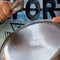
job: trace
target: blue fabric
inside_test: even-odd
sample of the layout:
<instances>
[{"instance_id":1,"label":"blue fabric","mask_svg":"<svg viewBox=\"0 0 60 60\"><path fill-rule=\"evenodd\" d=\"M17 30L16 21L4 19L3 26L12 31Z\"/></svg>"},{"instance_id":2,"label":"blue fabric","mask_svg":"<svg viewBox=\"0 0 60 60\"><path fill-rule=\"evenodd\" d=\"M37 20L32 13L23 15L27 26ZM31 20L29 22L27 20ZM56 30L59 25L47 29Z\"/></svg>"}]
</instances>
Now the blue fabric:
<instances>
[{"instance_id":1,"label":"blue fabric","mask_svg":"<svg viewBox=\"0 0 60 60\"><path fill-rule=\"evenodd\" d=\"M19 22L23 23L27 23L32 21L36 21L35 20L31 20L27 17L25 12L21 11L23 12L19 12L18 14L18 18ZM43 18L43 13L44 12L40 11L40 14L38 18L36 19L38 20L42 20ZM49 20L51 19L51 17L48 11L47 15ZM38 0L40 4L41 7L43 5L41 5L43 1L42 0ZM25 7L28 0L25 0L25 3L24 7ZM51 5L50 4L46 5L50 7ZM34 6L35 5L31 6L34 7ZM32 14L34 13L33 11ZM57 0L56 1L57 3Z\"/></svg>"}]
</instances>

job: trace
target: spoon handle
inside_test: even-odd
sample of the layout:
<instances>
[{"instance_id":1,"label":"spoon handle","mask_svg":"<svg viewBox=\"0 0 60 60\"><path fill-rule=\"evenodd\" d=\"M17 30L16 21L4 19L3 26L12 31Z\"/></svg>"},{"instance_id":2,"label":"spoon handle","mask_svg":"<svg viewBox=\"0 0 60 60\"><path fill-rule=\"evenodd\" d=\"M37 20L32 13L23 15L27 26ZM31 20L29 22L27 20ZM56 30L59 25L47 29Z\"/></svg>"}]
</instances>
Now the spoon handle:
<instances>
[{"instance_id":1,"label":"spoon handle","mask_svg":"<svg viewBox=\"0 0 60 60\"><path fill-rule=\"evenodd\" d=\"M13 7L12 5L11 10L15 9L16 8L20 5L19 1L16 1L13 3Z\"/></svg>"},{"instance_id":2,"label":"spoon handle","mask_svg":"<svg viewBox=\"0 0 60 60\"><path fill-rule=\"evenodd\" d=\"M16 11L22 10L22 9L24 5L23 3L19 2L19 0L18 0L14 2L11 8L11 10L15 10Z\"/></svg>"}]
</instances>

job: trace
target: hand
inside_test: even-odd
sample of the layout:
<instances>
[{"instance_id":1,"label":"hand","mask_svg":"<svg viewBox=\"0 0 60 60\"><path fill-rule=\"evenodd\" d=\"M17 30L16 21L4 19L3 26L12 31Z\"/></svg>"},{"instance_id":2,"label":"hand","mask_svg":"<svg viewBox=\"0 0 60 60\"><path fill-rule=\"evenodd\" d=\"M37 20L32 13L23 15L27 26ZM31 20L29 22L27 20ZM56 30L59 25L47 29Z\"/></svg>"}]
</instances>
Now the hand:
<instances>
[{"instance_id":1,"label":"hand","mask_svg":"<svg viewBox=\"0 0 60 60\"><path fill-rule=\"evenodd\" d=\"M52 22L59 23L60 25L60 17L58 16L59 17L54 17L52 20Z\"/></svg>"},{"instance_id":2,"label":"hand","mask_svg":"<svg viewBox=\"0 0 60 60\"><path fill-rule=\"evenodd\" d=\"M3 0L5 1L0 2L0 23L2 23L7 20L7 18L11 16L12 14L16 13L16 10L12 10L11 12L11 8L13 4L11 2L7 1ZM19 0L20 5L24 6L22 5L24 5L24 0Z\"/></svg>"},{"instance_id":3,"label":"hand","mask_svg":"<svg viewBox=\"0 0 60 60\"><path fill-rule=\"evenodd\" d=\"M11 2L5 1L1 2L0 3L0 23L5 22L3 21L7 20L8 17L11 16L12 12L11 11Z\"/></svg>"}]
</instances>

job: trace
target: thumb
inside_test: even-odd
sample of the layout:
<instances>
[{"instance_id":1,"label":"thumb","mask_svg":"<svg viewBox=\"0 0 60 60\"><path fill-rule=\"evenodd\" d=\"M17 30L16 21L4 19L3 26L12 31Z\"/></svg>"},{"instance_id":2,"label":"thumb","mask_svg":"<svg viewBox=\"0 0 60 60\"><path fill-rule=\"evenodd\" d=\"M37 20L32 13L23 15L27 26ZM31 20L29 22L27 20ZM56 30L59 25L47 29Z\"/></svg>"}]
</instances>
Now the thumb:
<instances>
[{"instance_id":1,"label":"thumb","mask_svg":"<svg viewBox=\"0 0 60 60\"><path fill-rule=\"evenodd\" d=\"M59 23L60 25L60 17L58 16L59 17L54 17L52 20L52 22Z\"/></svg>"}]
</instances>

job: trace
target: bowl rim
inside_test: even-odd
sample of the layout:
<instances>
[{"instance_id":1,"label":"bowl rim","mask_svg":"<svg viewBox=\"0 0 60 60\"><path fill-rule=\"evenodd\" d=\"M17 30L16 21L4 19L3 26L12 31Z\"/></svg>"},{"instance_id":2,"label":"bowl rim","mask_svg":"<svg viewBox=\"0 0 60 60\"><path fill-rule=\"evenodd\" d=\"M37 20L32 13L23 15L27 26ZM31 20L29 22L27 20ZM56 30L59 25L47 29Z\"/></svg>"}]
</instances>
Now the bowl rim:
<instances>
[{"instance_id":1,"label":"bowl rim","mask_svg":"<svg viewBox=\"0 0 60 60\"><path fill-rule=\"evenodd\" d=\"M10 39L11 39L15 36L18 31L23 29L29 26L40 23L45 23L52 24L59 28L60 30L60 24L50 21L33 21L35 22L30 22L22 26L15 31L10 34L4 41L0 49L0 53L1 52L5 45L9 40ZM12 35L13 35L13 36L12 37Z\"/></svg>"}]
</instances>

